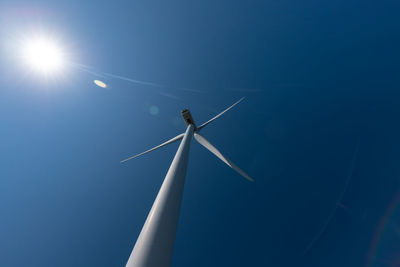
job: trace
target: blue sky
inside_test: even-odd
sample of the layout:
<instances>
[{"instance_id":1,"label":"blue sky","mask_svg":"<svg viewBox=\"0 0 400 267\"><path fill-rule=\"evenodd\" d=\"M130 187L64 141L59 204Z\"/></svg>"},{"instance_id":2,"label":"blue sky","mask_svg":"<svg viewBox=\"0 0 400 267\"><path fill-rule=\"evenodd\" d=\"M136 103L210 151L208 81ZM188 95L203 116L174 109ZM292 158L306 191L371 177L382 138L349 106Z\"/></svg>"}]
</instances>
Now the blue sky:
<instances>
[{"instance_id":1,"label":"blue sky","mask_svg":"<svg viewBox=\"0 0 400 267\"><path fill-rule=\"evenodd\" d=\"M400 36L399 3L394 1L204 1L5 1L0 2L0 145L0 266L123 266L126 262L178 145L174 144L125 164L120 161L185 131L179 110L188 107L199 125L243 96L246 100L204 130L204 136L256 180L249 183L196 143L192 143L187 177L172 266L395 266L399 264L400 235L399 180L400 169L399 84L398 72ZM66 66L62 75L44 76L29 70L19 57L20 40L38 33L47 34L61 43L69 61L94 67L94 72L104 72L163 85L159 87L141 85L110 77L99 77L70 65ZM107 90L93 85L93 79L100 79L109 84Z\"/></svg>"}]
</instances>

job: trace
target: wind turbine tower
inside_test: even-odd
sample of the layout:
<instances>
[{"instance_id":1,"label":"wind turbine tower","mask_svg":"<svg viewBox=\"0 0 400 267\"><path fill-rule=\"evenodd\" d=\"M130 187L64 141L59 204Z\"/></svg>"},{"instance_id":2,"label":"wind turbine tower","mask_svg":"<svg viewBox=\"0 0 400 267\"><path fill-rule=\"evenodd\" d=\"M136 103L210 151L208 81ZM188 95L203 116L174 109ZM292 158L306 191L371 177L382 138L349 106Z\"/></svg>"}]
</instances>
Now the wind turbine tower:
<instances>
[{"instance_id":1,"label":"wind turbine tower","mask_svg":"<svg viewBox=\"0 0 400 267\"><path fill-rule=\"evenodd\" d=\"M200 130L232 108L245 98L241 99L208 121L197 127L188 109L182 110L182 116L187 126L187 128L185 132L157 146L120 162L125 162L162 147L182 139L182 140L168 171L161 187L146 220L126 265L126 267L167 267L171 265L173 253L173 249L178 221L185 179L191 140L193 136L199 143L241 175L250 181L254 180L244 172L227 158L207 140L199 134Z\"/></svg>"}]
</instances>

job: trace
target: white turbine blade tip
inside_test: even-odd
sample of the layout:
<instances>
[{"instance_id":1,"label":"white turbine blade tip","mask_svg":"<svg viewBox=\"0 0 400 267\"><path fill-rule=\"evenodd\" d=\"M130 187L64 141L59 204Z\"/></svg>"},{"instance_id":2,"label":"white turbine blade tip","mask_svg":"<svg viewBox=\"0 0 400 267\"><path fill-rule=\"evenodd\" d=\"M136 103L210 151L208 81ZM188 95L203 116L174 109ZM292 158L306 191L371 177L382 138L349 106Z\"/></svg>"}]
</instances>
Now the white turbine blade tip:
<instances>
[{"instance_id":1,"label":"white turbine blade tip","mask_svg":"<svg viewBox=\"0 0 400 267\"><path fill-rule=\"evenodd\" d=\"M119 163L123 163L129 160L133 159L150 152L167 145L179 140L183 138L184 134L181 134L177 136L155 147L141 153L136 155L123 160Z\"/></svg>"},{"instance_id":2,"label":"white turbine blade tip","mask_svg":"<svg viewBox=\"0 0 400 267\"><path fill-rule=\"evenodd\" d=\"M230 167L233 169L242 176L248 180L252 182L255 180L248 175L242 170L227 158L216 148L207 140L204 137L197 133L194 133L194 136L197 141L203 146L216 156Z\"/></svg>"},{"instance_id":3,"label":"white turbine blade tip","mask_svg":"<svg viewBox=\"0 0 400 267\"><path fill-rule=\"evenodd\" d=\"M119 162L122 163L123 163L129 160L133 159L142 155L148 152L144 152L139 154L138 154L134 156L128 158L121 161Z\"/></svg>"},{"instance_id":4,"label":"white turbine blade tip","mask_svg":"<svg viewBox=\"0 0 400 267\"><path fill-rule=\"evenodd\" d=\"M245 178L251 182L255 182L253 181L255 180L248 175L242 170L237 166L231 162L232 166L233 169Z\"/></svg>"},{"instance_id":5,"label":"white turbine blade tip","mask_svg":"<svg viewBox=\"0 0 400 267\"><path fill-rule=\"evenodd\" d=\"M226 109L214 117L209 120L198 127L196 128L199 130L204 127L208 124L210 123L221 116L226 112L231 109L242 101L245 97L240 98L237 102L236 102Z\"/></svg>"}]
</instances>

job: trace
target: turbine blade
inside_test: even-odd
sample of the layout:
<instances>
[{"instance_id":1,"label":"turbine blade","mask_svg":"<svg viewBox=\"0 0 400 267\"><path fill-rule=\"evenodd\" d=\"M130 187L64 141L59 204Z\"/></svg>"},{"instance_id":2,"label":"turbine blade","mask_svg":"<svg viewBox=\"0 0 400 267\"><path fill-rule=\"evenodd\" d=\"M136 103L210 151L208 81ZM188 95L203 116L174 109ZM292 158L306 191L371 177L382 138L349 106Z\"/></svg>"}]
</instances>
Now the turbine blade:
<instances>
[{"instance_id":1,"label":"turbine blade","mask_svg":"<svg viewBox=\"0 0 400 267\"><path fill-rule=\"evenodd\" d=\"M242 101L245 98L243 97L240 99L232 105L214 117L201 125L198 128L197 126L197 130L199 130L206 126L206 125L210 123L216 119L221 116L226 112Z\"/></svg>"},{"instance_id":2,"label":"turbine blade","mask_svg":"<svg viewBox=\"0 0 400 267\"><path fill-rule=\"evenodd\" d=\"M135 158L157 149L172 143L181 139L184 137L184 133L181 134L157 146L141 153L136 155L123 160L120 162L122 163Z\"/></svg>"},{"instance_id":3,"label":"turbine blade","mask_svg":"<svg viewBox=\"0 0 400 267\"><path fill-rule=\"evenodd\" d=\"M255 181L242 170L227 158L216 148L207 140L202 136L199 134L195 132L194 135L195 139L202 145L211 152L215 155L230 167L233 169L245 178L252 182Z\"/></svg>"}]
</instances>

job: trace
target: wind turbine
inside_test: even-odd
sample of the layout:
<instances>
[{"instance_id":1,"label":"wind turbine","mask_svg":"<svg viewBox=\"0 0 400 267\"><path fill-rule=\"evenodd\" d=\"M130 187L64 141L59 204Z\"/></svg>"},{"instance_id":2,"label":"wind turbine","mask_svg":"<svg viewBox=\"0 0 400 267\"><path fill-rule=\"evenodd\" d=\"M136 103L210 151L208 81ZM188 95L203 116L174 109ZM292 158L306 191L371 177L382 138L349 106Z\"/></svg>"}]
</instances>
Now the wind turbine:
<instances>
[{"instance_id":1,"label":"wind turbine","mask_svg":"<svg viewBox=\"0 0 400 267\"><path fill-rule=\"evenodd\" d=\"M170 266L172 260L173 250L181 203L189 154L190 144L192 136L202 145L226 164L248 180L253 182L253 179L249 176L226 157L199 133L199 131L239 103L245 98L242 98L208 121L197 127L188 109L182 110L182 116L187 126L185 133L180 134L173 138L157 146L146 151L126 159L120 162L125 162L162 147L182 139L182 141L177 151L147 218L129 258L126 267L165 267Z\"/></svg>"}]
</instances>

